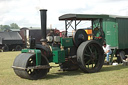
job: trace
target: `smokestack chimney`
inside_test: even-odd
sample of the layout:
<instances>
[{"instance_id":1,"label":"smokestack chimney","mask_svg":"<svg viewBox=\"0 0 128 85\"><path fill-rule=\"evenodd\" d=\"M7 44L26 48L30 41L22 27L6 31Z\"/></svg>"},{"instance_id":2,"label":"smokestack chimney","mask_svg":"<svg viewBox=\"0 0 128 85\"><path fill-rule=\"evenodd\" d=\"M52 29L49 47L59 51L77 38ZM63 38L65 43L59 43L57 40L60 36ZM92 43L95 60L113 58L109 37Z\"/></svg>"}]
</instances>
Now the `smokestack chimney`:
<instances>
[{"instance_id":1,"label":"smokestack chimney","mask_svg":"<svg viewBox=\"0 0 128 85\"><path fill-rule=\"evenodd\" d=\"M46 9L42 9L40 10L41 20L41 27L42 39L39 41L44 42L46 42L47 41L46 37L46 33L47 29L46 31L47 21L47 10Z\"/></svg>"}]
</instances>

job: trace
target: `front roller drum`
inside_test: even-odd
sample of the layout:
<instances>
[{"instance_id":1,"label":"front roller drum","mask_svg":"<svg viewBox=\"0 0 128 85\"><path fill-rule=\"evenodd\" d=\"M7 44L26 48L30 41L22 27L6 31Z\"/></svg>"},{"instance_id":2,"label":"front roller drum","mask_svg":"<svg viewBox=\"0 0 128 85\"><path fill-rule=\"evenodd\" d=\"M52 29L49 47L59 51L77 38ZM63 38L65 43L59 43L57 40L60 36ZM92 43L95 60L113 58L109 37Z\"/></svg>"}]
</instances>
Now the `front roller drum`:
<instances>
[{"instance_id":1,"label":"front roller drum","mask_svg":"<svg viewBox=\"0 0 128 85\"><path fill-rule=\"evenodd\" d=\"M30 67L35 67L36 65L36 55L31 53L22 53L18 55L15 59L13 65L13 67L17 67L18 68L13 68L14 71L16 75L17 75L22 78L34 80L38 79L43 78L47 75L47 73L49 70L49 68L43 69L35 69ZM42 67L43 65L46 66L47 65L48 67L49 64L47 60L42 56L41 63ZM26 69L27 68L29 69Z\"/></svg>"},{"instance_id":2,"label":"front roller drum","mask_svg":"<svg viewBox=\"0 0 128 85\"><path fill-rule=\"evenodd\" d=\"M101 45L97 42L93 40L88 40L90 41L86 41L81 44L78 48L77 53L77 60L81 70L88 73L92 73L100 71L101 67L102 68L104 61L105 57L104 56L104 52Z\"/></svg>"}]
</instances>

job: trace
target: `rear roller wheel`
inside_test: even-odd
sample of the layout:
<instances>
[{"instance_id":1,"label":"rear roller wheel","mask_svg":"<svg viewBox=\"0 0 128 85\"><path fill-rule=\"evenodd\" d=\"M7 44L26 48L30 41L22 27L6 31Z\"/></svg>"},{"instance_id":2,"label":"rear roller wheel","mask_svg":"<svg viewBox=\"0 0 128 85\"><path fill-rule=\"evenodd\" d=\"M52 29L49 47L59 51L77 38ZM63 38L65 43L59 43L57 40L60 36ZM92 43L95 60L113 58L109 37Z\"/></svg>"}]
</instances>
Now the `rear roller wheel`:
<instances>
[{"instance_id":1,"label":"rear roller wheel","mask_svg":"<svg viewBox=\"0 0 128 85\"><path fill-rule=\"evenodd\" d=\"M46 76L49 69L19 69L13 68L16 75L17 75L22 78L34 80L42 78ZM14 61L13 66L14 66L22 68L26 68L34 66L36 66L36 55L35 54L27 53L22 53L18 55ZM41 65L48 65L48 64L47 60L43 57L42 56Z\"/></svg>"},{"instance_id":2,"label":"rear roller wheel","mask_svg":"<svg viewBox=\"0 0 128 85\"><path fill-rule=\"evenodd\" d=\"M90 73L97 72L101 69L104 62L104 53L102 48L96 41L92 40L88 41L86 41L81 44L78 48L77 53L77 60L81 70L83 70L85 72Z\"/></svg>"}]
</instances>

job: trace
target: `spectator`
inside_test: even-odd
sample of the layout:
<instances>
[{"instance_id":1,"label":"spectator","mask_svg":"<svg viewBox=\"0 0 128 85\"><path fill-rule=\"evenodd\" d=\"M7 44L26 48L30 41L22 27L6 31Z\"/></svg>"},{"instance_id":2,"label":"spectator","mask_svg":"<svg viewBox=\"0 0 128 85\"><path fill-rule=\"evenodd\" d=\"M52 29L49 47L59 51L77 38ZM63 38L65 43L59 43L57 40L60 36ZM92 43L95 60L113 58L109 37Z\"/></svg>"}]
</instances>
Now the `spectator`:
<instances>
[{"instance_id":1,"label":"spectator","mask_svg":"<svg viewBox=\"0 0 128 85\"><path fill-rule=\"evenodd\" d=\"M103 47L104 52L106 55L106 59L108 65L109 63L109 56L112 52L110 48L110 45L106 44L106 42L104 42L102 47Z\"/></svg>"}]
</instances>

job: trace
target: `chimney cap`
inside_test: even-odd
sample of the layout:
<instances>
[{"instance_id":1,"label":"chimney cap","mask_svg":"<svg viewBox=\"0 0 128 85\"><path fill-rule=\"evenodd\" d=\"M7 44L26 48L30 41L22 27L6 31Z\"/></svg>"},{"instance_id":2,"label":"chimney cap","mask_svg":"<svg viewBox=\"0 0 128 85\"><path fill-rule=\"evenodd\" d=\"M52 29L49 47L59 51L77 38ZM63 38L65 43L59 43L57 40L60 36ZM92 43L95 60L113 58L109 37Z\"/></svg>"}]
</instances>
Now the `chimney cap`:
<instances>
[{"instance_id":1,"label":"chimney cap","mask_svg":"<svg viewBox=\"0 0 128 85\"><path fill-rule=\"evenodd\" d=\"M40 9L40 11L47 11L47 9Z\"/></svg>"}]
</instances>

